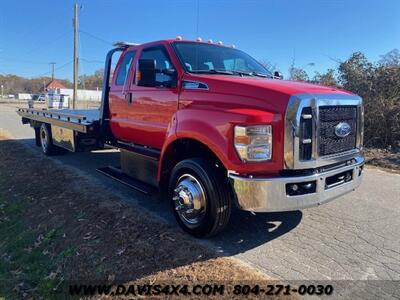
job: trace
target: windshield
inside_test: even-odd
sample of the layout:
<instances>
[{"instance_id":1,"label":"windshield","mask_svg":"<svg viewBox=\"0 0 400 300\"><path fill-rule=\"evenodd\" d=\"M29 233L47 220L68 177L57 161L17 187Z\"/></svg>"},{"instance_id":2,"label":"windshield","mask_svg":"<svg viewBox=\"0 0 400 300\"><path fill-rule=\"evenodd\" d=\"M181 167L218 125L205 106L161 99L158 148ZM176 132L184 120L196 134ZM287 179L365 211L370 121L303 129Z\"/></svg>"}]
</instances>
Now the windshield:
<instances>
[{"instance_id":1,"label":"windshield","mask_svg":"<svg viewBox=\"0 0 400 300\"><path fill-rule=\"evenodd\" d=\"M239 50L222 46L210 44L194 42L174 42L174 46L182 63L187 71L193 73L227 74L236 75L246 75L253 76L272 77L271 73L253 58L247 54Z\"/></svg>"}]
</instances>

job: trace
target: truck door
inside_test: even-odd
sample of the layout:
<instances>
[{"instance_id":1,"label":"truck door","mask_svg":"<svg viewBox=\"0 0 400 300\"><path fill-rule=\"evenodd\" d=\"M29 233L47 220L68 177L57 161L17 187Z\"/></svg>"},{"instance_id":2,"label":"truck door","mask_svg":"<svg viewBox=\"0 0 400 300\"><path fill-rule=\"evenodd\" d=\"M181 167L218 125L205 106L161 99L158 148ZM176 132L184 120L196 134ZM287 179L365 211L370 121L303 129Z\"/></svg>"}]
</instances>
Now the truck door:
<instances>
[{"instance_id":1,"label":"truck door","mask_svg":"<svg viewBox=\"0 0 400 300\"><path fill-rule=\"evenodd\" d=\"M177 109L178 103L178 88L174 85L170 84L175 80L176 83L176 75L167 75L163 70L167 69L170 71L176 69L171 60L167 51L163 45L158 45L144 48L140 54L139 59L154 59L156 63L156 68L158 71L156 75L156 86L149 87L147 86L139 86L132 82L132 102L128 112L129 116L130 136L130 140L135 143L152 147L157 149L161 149L165 139L167 128L173 116Z\"/></svg>"},{"instance_id":2,"label":"truck door","mask_svg":"<svg viewBox=\"0 0 400 300\"><path fill-rule=\"evenodd\" d=\"M115 74L112 81L109 94L110 112L110 126L114 136L118 139L123 140L129 140L129 116L128 111L130 107L131 97L130 91L132 78L131 77L133 72L134 66L133 62L136 54L136 50L126 50L121 56L115 70Z\"/></svg>"}]
</instances>

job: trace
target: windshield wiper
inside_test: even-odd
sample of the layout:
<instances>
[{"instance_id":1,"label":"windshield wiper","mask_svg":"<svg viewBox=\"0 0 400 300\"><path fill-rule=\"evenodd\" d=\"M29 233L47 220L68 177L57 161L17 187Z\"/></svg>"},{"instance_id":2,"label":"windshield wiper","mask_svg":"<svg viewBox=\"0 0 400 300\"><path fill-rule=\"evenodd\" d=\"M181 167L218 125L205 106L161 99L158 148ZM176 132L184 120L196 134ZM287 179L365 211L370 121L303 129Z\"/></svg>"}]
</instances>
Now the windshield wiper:
<instances>
[{"instance_id":1,"label":"windshield wiper","mask_svg":"<svg viewBox=\"0 0 400 300\"><path fill-rule=\"evenodd\" d=\"M250 72L247 72L235 70L232 70L232 73L242 76L252 76L254 75Z\"/></svg>"},{"instance_id":2,"label":"windshield wiper","mask_svg":"<svg viewBox=\"0 0 400 300\"><path fill-rule=\"evenodd\" d=\"M252 71L253 72L247 72L243 71L233 70L232 72L241 76L252 76L263 77L263 78L272 77L266 74L260 73Z\"/></svg>"},{"instance_id":3,"label":"windshield wiper","mask_svg":"<svg viewBox=\"0 0 400 300\"><path fill-rule=\"evenodd\" d=\"M190 71L191 73L202 74L217 74L230 75L249 76L254 76L266 78L270 77L272 77L266 74L255 72L248 72L236 70L228 70L211 69L209 70L196 70Z\"/></svg>"},{"instance_id":4,"label":"windshield wiper","mask_svg":"<svg viewBox=\"0 0 400 300\"><path fill-rule=\"evenodd\" d=\"M220 70L213 69L209 69L211 70L194 70L190 71L191 73L204 74L217 74L230 75L234 75L236 74L230 71Z\"/></svg>"},{"instance_id":5,"label":"windshield wiper","mask_svg":"<svg viewBox=\"0 0 400 300\"><path fill-rule=\"evenodd\" d=\"M272 75L264 74L265 73L252 72L252 75L255 76L266 78L272 78Z\"/></svg>"}]
</instances>

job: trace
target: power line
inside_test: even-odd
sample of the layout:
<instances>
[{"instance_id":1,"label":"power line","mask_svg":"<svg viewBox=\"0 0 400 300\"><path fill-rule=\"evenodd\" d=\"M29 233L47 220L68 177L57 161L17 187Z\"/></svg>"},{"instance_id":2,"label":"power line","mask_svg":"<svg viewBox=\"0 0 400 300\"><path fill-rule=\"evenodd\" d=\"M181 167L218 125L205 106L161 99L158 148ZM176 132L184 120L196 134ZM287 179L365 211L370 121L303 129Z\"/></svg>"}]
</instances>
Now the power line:
<instances>
[{"instance_id":1,"label":"power line","mask_svg":"<svg viewBox=\"0 0 400 300\"><path fill-rule=\"evenodd\" d=\"M42 62L27 60L22 60L16 59L5 57L0 57L0 60L3 60L13 62L28 64L36 64L41 65L41 64L45 65L43 64L49 64L46 62Z\"/></svg>"},{"instance_id":2,"label":"power line","mask_svg":"<svg viewBox=\"0 0 400 300\"><path fill-rule=\"evenodd\" d=\"M99 63L103 64L104 62L105 61L97 60L91 60L83 58L80 58L80 60L81 60L88 63L97 63L101 64Z\"/></svg>"},{"instance_id":3,"label":"power line","mask_svg":"<svg viewBox=\"0 0 400 300\"><path fill-rule=\"evenodd\" d=\"M106 40L91 33L81 30L79 30L79 32L84 34L90 37L92 37L92 38L102 42L110 46L113 43L111 42Z\"/></svg>"},{"instance_id":4,"label":"power line","mask_svg":"<svg viewBox=\"0 0 400 300\"><path fill-rule=\"evenodd\" d=\"M330 56L324 53L322 55L337 63L338 64L340 64L344 61L337 58Z\"/></svg>"},{"instance_id":5,"label":"power line","mask_svg":"<svg viewBox=\"0 0 400 300\"><path fill-rule=\"evenodd\" d=\"M61 69L73 63L73 60L70 61L64 64L59 67L55 68L54 71L60 70ZM52 73L52 71L50 71L39 75L31 76L32 77L42 77L44 76Z\"/></svg>"},{"instance_id":6,"label":"power line","mask_svg":"<svg viewBox=\"0 0 400 300\"><path fill-rule=\"evenodd\" d=\"M26 60L22 60L5 57L0 57L0 60L3 60L9 62L14 62L28 64L46 65L50 64L48 62L34 61ZM88 63L104 63L104 61L99 59L93 59L81 58L79 59Z\"/></svg>"},{"instance_id":7,"label":"power line","mask_svg":"<svg viewBox=\"0 0 400 300\"><path fill-rule=\"evenodd\" d=\"M25 55L31 54L38 51L39 50L44 49L42 48L47 47L62 39L69 34L68 33L68 32L65 33L59 36L54 39L53 39L46 43L41 43L41 45L30 50L25 53Z\"/></svg>"}]
</instances>

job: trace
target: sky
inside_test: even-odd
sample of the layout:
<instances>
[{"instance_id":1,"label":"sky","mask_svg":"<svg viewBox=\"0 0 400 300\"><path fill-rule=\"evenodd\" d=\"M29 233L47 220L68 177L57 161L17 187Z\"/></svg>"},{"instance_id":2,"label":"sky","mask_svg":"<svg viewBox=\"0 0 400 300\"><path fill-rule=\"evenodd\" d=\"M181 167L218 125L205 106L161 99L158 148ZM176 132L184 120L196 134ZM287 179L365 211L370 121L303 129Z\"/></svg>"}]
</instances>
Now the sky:
<instances>
[{"instance_id":1,"label":"sky","mask_svg":"<svg viewBox=\"0 0 400 300\"><path fill-rule=\"evenodd\" d=\"M173 38L179 35L186 39L195 39L199 36L206 40L211 39L234 45L257 59L270 62L287 77L289 68L293 61L297 67L304 68L311 76L316 72L323 72L338 65L338 60L346 60L354 51L361 51L372 61L379 60L380 56L395 48L400 48L400 0L216 0L149 0L143 1L113 0L79 0L79 40L80 74L90 74L103 67L104 59L113 42L122 40L140 43L167 38ZM0 74L15 74L27 77L47 76L51 74L51 62L55 62L56 78L72 79L73 32L72 21L74 0L0 0Z\"/></svg>"}]
</instances>

